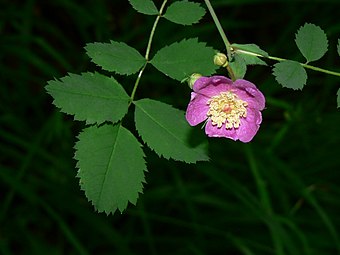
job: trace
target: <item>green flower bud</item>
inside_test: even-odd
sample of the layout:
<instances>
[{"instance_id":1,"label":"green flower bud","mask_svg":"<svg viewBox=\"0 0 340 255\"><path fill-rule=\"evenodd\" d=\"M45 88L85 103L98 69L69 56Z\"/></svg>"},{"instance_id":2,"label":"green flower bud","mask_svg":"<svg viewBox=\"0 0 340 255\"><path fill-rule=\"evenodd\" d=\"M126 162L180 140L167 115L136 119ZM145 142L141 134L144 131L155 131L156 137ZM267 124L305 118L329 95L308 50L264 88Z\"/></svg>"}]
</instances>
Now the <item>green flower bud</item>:
<instances>
[{"instance_id":1,"label":"green flower bud","mask_svg":"<svg viewBox=\"0 0 340 255\"><path fill-rule=\"evenodd\" d=\"M193 73L187 80L189 87L192 89L195 82L201 77L202 77L202 75L197 73Z\"/></svg>"},{"instance_id":2,"label":"green flower bud","mask_svg":"<svg viewBox=\"0 0 340 255\"><path fill-rule=\"evenodd\" d=\"M222 53L217 53L214 57L214 64L218 66L226 67L228 64L228 60L226 55Z\"/></svg>"}]
</instances>

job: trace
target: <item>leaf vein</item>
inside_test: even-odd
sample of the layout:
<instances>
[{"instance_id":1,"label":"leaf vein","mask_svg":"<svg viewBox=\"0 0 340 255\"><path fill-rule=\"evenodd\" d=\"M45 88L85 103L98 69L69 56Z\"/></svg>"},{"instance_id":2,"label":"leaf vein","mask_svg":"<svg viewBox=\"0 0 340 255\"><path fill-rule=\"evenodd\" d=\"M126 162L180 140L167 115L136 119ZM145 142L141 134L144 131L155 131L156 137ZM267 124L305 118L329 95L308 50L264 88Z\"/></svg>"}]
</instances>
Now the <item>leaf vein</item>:
<instances>
[{"instance_id":1,"label":"leaf vein","mask_svg":"<svg viewBox=\"0 0 340 255\"><path fill-rule=\"evenodd\" d=\"M148 114L148 112L144 110L141 106L138 107L152 120L161 127L165 130L171 135L178 141L181 143L185 144L184 141L179 138L175 134L171 132L164 126L158 121L154 118L153 119L152 115Z\"/></svg>"},{"instance_id":2,"label":"leaf vein","mask_svg":"<svg viewBox=\"0 0 340 255\"><path fill-rule=\"evenodd\" d=\"M114 143L111 150L109 160L106 166L106 168L104 174L104 178L103 178L101 186L99 196L98 194L97 204L99 204L99 202L101 199L102 194L107 177L107 174L110 168L111 164L113 160L113 156L116 149L117 143L118 143L117 139L119 135L120 129L120 124L117 125L119 125L117 133L115 138L114 139L115 142Z\"/></svg>"}]
</instances>

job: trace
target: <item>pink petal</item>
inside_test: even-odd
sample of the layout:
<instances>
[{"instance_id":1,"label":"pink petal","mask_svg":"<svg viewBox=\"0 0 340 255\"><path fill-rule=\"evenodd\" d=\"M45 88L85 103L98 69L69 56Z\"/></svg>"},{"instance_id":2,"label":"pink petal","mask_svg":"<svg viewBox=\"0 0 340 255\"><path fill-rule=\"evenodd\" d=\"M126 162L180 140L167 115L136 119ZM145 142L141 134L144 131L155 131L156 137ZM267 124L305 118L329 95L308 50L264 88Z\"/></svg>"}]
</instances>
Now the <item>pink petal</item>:
<instances>
[{"instance_id":1,"label":"pink petal","mask_svg":"<svg viewBox=\"0 0 340 255\"><path fill-rule=\"evenodd\" d=\"M234 86L236 86L241 89L252 88L257 89L256 85L246 80L242 79L237 79L239 80L234 81Z\"/></svg>"},{"instance_id":2,"label":"pink petal","mask_svg":"<svg viewBox=\"0 0 340 255\"><path fill-rule=\"evenodd\" d=\"M212 125L211 121L209 121L206 123L205 130L206 134L210 137L222 137L229 138L236 141L238 139L237 136L236 131L233 127L233 129L226 129L224 124L221 128L218 128L216 125Z\"/></svg>"},{"instance_id":3,"label":"pink petal","mask_svg":"<svg viewBox=\"0 0 340 255\"><path fill-rule=\"evenodd\" d=\"M195 83L193 87L193 89L196 93L204 95L208 97L211 97L217 95L221 92L229 90L232 88L232 81L229 79L223 76L213 76L211 77L202 77L198 79Z\"/></svg>"},{"instance_id":4,"label":"pink petal","mask_svg":"<svg viewBox=\"0 0 340 255\"><path fill-rule=\"evenodd\" d=\"M241 122L240 127L236 130L237 136L239 140L245 143L250 142L256 134L259 129L260 125L262 121L262 117L261 112L250 108L248 108L247 111L247 117L245 118L241 118Z\"/></svg>"},{"instance_id":5,"label":"pink petal","mask_svg":"<svg viewBox=\"0 0 340 255\"><path fill-rule=\"evenodd\" d=\"M194 126L206 120L207 119L207 115L206 115L209 109L209 105L208 107L207 102L209 98L199 94L192 92L191 95L191 100L187 108L186 114L186 118L188 122L191 126Z\"/></svg>"},{"instance_id":6,"label":"pink petal","mask_svg":"<svg viewBox=\"0 0 340 255\"><path fill-rule=\"evenodd\" d=\"M241 122L239 128L226 129L224 124L220 129L216 125L212 125L211 120L208 120L205 127L206 134L210 137L222 137L229 138L233 140L239 140L245 143L251 141L259 129L262 120L262 116L260 111L264 109L265 105L265 97L257 88L253 83L242 79L236 80L234 83L229 79L223 76L213 76L211 77L200 77L195 83L193 87L193 92L191 94L191 99L186 112L186 118L190 125L194 126L206 120L207 118L207 113L209 109L207 102L212 96L216 96L222 92L231 91L237 95L240 99L245 101L248 103L247 110L247 117L239 119Z\"/></svg>"},{"instance_id":7,"label":"pink petal","mask_svg":"<svg viewBox=\"0 0 340 255\"><path fill-rule=\"evenodd\" d=\"M248 104L248 108L251 108L259 110L263 110L265 106L265 100L263 95L261 96L255 97L250 94L246 91L242 90L239 90L235 91L234 89L234 93L242 100L247 102ZM262 94L261 91L260 93Z\"/></svg>"},{"instance_id":8,"label":"pink petal","mask_svg":"<svg viewBox=\"0 0 340 255\"><path fill-rule=\"evenodd\" d=\"M263 110L265 106L265 98L263 94L257 88L254 84L248 81L241 79L234 81L234 88L235 88L239 90L236 90L236 94L240 97L240 99L247 101L249 106L253 108L255 108L259 110Z\"/></svg>"}]
</instances>

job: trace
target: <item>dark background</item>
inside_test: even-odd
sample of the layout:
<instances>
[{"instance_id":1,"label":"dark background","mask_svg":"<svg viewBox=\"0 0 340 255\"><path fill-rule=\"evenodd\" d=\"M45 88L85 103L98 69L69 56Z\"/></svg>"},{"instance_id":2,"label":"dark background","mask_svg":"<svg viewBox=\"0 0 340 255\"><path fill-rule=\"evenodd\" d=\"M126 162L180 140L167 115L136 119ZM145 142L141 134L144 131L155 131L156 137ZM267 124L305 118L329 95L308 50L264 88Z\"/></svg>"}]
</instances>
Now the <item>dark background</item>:
<instances>
[{"instance_id":1,"label":"dark background","mask_svg":"<svg viewBox=\"0 0 340 255\"><path fill-rule=\"evenodd\" d=\"M245 78L256 84L265 94L267 102L260 131L249 145L225 139L209 139L210 162L189 165L161 158L146 148L148 172L146 176L147 183L136 207L130 204L126 212L107 216L96 212L79 188L73 157L75 138L84 125L61 113L52 104L52 99L43 88L49 80L65 76L69 72L100 71L87 57L83 48L89 42L124 41L144 54L149 34L155 17L139 14L124 0L79 1L73 0L10 0L4 0L0 5L0 254L198 254L263 255L340 254L340 214L339 131L340 117L336 102L336 93L340 84L340 78L310 71L307 86L301 91L285 90L275 82L269 67L251 67ZM231 43L256 43L273 56L303 61L294 42L296 30L307 21L320 26L327 32L329 40L329 53L314 65L340 71L340 58L336 53L336 46L340 33L340 0L281 1L276 0L211 0ZM222 51L223 44L208 12L200 23L187 28L162 19L156 31L151 56L160 48L183 38L195 37ZM137 98L148 97L169 103L185 111L191 93L188 87L168 78L149 65L137 92ZM130 94L136 76L127 77L114 75ZM127 125L134 126L127 116ZM154 1L159 8L162 1Z\"/></svg>"}]
</instances>

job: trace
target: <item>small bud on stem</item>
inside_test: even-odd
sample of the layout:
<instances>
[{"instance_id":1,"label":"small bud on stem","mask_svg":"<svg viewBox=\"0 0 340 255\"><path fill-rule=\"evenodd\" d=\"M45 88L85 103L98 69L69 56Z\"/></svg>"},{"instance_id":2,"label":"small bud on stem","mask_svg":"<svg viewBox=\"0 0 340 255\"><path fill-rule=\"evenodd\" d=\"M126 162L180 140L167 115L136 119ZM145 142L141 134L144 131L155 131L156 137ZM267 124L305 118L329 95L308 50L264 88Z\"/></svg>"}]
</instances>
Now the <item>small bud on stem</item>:
<instances>
[{"instance_id":1,"label":"small bud on stem","mask_svg":"<svg viewBox=\"0 0 340 255\"><path fill-rule=\"evenodd\" d=\"M226 67L228 64L228 60L226 55L222 53L217 53L214 57L214 64L218 66Z\"/></svg>"},{"instance_id":2,"label":"small bud on stem","mask_svg":"<svg viewBox=\"0 0 340 255\"><path fill-rule=\"evenodd\" d=\"M189 86L192 90L194 84L196 81L197 80L201 77L202 77L202 75L197 73L193 73L187 80Z\"/></svg>"}]
</instances>

